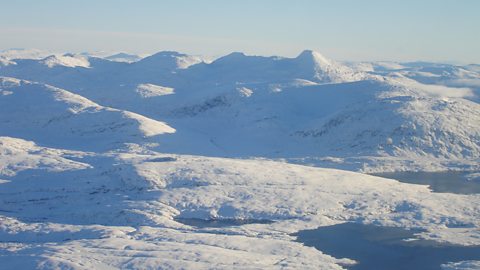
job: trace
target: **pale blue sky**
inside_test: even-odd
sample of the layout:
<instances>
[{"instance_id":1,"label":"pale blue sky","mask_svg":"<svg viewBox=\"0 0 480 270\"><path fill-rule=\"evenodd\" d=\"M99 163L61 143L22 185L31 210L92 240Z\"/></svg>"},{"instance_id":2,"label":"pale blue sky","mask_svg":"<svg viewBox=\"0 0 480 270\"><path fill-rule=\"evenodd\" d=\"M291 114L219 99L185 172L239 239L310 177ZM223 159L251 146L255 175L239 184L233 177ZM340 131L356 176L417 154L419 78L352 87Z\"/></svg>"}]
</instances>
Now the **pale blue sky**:
<instances>
[{"instance_id":1,"label":"pale blue sky","mask_svg":"<svg viewBox=\"0 0 480 270\"><path fill-rule=\"evenodd\" d=\"M233 51L241 51L251 54L294 56L304 49L316 50L331 58L339 60L403 60L458 61L480 64L480 0L333 0L329 1L313 0L165 0L1 0L0 27L0 49L16 47L44 49L75 52L101 50L140 52L150 53L162 50L175 50L188 53L217 56Z\"/></svg>"}]
</instances>

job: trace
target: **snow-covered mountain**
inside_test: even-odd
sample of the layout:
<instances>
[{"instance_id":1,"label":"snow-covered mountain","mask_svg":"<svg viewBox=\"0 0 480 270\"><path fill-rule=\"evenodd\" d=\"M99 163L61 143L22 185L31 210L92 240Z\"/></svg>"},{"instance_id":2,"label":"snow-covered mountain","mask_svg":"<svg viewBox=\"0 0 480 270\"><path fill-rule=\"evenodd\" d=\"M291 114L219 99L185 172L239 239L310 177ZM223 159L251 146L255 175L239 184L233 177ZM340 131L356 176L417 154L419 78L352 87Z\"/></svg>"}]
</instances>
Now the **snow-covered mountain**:
<instances>
[{"instance_id":1,"label":"snow-covered mountain","mask_svg":"<svg viewBox=\"0 0 480 270\"><path fill-rule=\"evenodd\" d=\"M173 133L175 130L164 123L146 118L135 113L101 106L85 98L61 89L42 84L10 78L0 77L0 135L22 138L34 141L41 144L74 149L95 149L100 148L105 149L117 147L121 143L137 141L149 137L167 133Z\"/></svg>"},{"instance_id":2,"label":"snow-covered mountain","mask_svg":"<svg viewBox=\"0 0 480 270\"><path fill-rule=\"evenodd\" d=\"M50 68L57 66L69 67L73 68L78 67L88 68L90 67L90 63L88 61L87 57L82 56L78 55L77 56L72 54L66 54L64 55L52 55L45 58L39 62L43 64Z\"/></svg>"},{"instance_id":3,"label":"snow-covered mountain","mask_svg":"<svg viewBox=\"0 0 480 270\"><path fill-rule=\"evenodd\" d=\"M38 60L46 57L52 54L52 52L41 50L35 49L13 48L12 49L2 50L0 50L0 58L2 57L4 58L13 60L14 59L36 59Z\"/></svg>"},{"instance_id":4,"label":"snow-covered mountain","mask_svg":"<svg viewBox=\"0 0 480 270\"><path fill-rule=\"evenodd\" d=\"M419 233L406 241L411 246L425 238L435 245L480 246L480 196L432 192L427 186L408 184L358 173L317 167L340 168L366 172L422 170L474 170L480 167L480 108L474 83L478 81L476 66L465 67L424 63L338 63L312 51L305 51L295 58L251 56L235 52L208 63L197 57L174 52L163 52L135 61L122 61L80 54L57 54L28 59L0 56L0 269L19 269L343 269L354 264L353 258L335 258L324 252L295 241L298 231L348 222L419 229ZM469 261L448 263L449 270L479 264L474 255Z\"/></svg>"},{"instance_id":5,"label":"snow-covered mountain","mask_svg":"<svg viewBox=\"0 0 480 270\"><path fill-rule=\"evenodd\" d=\"M405 63L387 62L361 62L359 63L348 63L346 64L355 70L377 75L388 76L403 76L417 81L426 84L441 85L455 87L467 87L473 90L475 95L468 98L475 101L478 103L480 100L480 69L476 68L479 66L474 64L463 66L439 63L421 62L409 62Z\"/></svg>"},{"instance_id":6,"label":"snow-covered mountain","mask_svg":"<svg viewBox=\"0 0 480 270\"><path fill-rule=\"evenodd\" d=\"M421 160L437 160L439 164L453 160L462 160L471 165L477 163L480 152L480 135L478 125L480 123L479 104L462 98L472 93L467 89L462 90L436 86L427 86L405 79L389 79L384 81L373 80L334 85L287 86L279 90L272 91L247 85L194 101L172 110L164 116L174 126L189 128L197 131L198 135L208 138L211 148L206 151L204 143L198 150L187 143L194 138L177 138L173 135L166 144L164 150L185 153L208 154L218 153L225 156L255 156L281 158L323 157L328 156L341 158L362 157L366 167L356 168L370 170L369 157L396 157L407 160L416 161L419 170L423 166ZM403 167L402 161L396 160L397 166ZM161 107L168 107L168 103Z\"/></svg>"},{"instance_id":7,"label":"snow-covered mountain","mask_svg":"<svg viewBox=\"0 0 480 270\"><path fill-rule=\"evenodd\" d=\"M142 57L138 55L134 54L122 53L119 53L104 57L104 59L117 62L125 62L130 63L138 61L142 59Z\"/></svg>"},{"instance_id":8,"label":"snow-covered mountain","mask_svg":"<svg viewBox=\"0 0 480 270\"><path fill-rule=\"evenodd\" d=\"M172 72L178 69L185 69L193 65L203 62L202 58L195 56L191 56L184 54L176 52L170 51L163 51L144 58L135 66L141 69L143 68L148 69L155 69L159 71L168 71Z\"/></svg>"},{"instance_id":9,"label":"snow-covered mountain","mask_svg":"<svg viewBox=\"0 0 480 270\"><path fill-rule=\"evenodd\" d=\"M475 79L476 73L459 67L407 63L395 65L391 63L378 63L381 68L359 71L355 66L349 67L326 58L319 53L307 50L294 58L248 56L241 53L233 53L207 64L198 58L174 52L161 52L133 63L119 63L92 57L69 55L39 60L17 60L15 65L0 66L0 74L45 83L66 89L103 105L137 113L158 121L166 121L180 132L164 138L168 143L162 144L160 150L175 153L238 157L252 156L274 158L285 158L299 162L316 160L316 165L374 171L376 165L384 171L386 166L394 170L454 168L452 166L474 166L480 157L480 120L475 88L457 88L442 86L439 80L426 82L410 73L434 72L449 76ZM339 164L330 164L331 157L344 161ZM378 159L389 160L389 164L378 165ZM361 162L347 160L360 157ZM432 165L431 159L437 160L436 165ZM57 64L48 66L46 62Z\"/></svg>"},{"instance_id":10,"label":"snow-covered mountain","mask_svg":"<svg viewBox=\"0 0 480 270\"><path fill-rule=\"evenodd\" d=\"M354 81L359 80L363 78L363 74L354 72L353 70L332 60L326 58L317 52L306 50L295 58L251 56L236 52L217 59L210 64L198 65L192 67L190 72L186 73L191 77L199 80L200 77L215 81L222 84L233 83L252 83L287 82L296 79L308 80L317 83L334 83Z\"/></svg>"}]
</instances>

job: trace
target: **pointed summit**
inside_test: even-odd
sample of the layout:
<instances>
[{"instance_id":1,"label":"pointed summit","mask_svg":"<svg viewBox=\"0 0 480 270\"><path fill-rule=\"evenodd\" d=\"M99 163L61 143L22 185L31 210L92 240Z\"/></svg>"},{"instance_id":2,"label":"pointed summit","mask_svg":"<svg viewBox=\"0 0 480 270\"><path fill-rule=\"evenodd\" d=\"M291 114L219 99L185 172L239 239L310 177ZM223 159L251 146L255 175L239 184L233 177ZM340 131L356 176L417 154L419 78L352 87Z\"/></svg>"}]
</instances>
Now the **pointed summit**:
<instances>
[{"instance_id":1,"label":"pointed summit","mask_svg":"<svg viewBox=\"0 0 480 270\"><path fill-rule=\"evenodd\" d=\"M242 52L233 52L229 54L221 57L216 60L215 61L215 62L220 61L230 60L235 59L242 59L248 57Z\"/></svg>"},{"instance_id":2,"label":"pointed summit","mask_svg":"<svg viewBox=\"0 0 480 270\"><path fill-rule=\"evenodd\" d=\"M356 73L348 67L327 58L318 52L311 50L305 50L296 57L297 58L292 59L296 66L299 73L304 75L306 80L307 79L320 83L336 83L354 81L359 80L364 77L362 74Z\"/></svg>"},{"instance_id":3,"label":"pointed summit","mask_svg":"<svg viewBox=\"0 0 480 270\"><path fill-rule=\"evenodd\" d=\"M295 59L302 62L320 66L328 66L332 65L332 61L324 56L318 52L311 50L305 50L299 54Z\"/></svg>"}]
</instances>

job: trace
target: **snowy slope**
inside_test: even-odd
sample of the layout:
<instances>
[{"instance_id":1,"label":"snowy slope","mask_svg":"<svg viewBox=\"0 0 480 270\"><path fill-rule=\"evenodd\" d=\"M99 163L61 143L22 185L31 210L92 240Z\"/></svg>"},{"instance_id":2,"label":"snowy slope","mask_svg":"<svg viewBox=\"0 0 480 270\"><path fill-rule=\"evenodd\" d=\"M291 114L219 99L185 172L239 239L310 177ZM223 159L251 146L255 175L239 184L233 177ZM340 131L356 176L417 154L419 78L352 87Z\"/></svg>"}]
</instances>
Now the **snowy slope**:
<instances>
[{"instance_id":1,"label":"snowy slope","mask_svg":"<svg viewBox=\"0 0 480 270\"><path fill-rule=\"evenodd\" d=\"M16 63L12 61L5 57L1 56L0 57L0 66L2 66L15 65Z\"/></svg>"},{"instance_id":2,"label":"snowy slope","mask_svg":"<svg viewBox=\"0 0 480 270\"><path fill-rule=\"evenodd\" d=\"M5 266L12 267L49 269L59 267L78 269L159 268L167 266L172 269L250 268L341 269L340 265L352 263L349 259L334 258L296 242L291 234L300 230L341 223L348 221L406 227L424 228L423 238L465 245L479 245L480 198L476 195L433 194L424 186L402 184L395 181L349 172L315 168L262 160L239 160L186 156L175 156L146 151L121 151L116 153L95 154L77 153L77 161L90 166L72 166L66 170L50 172L34 166L18 175L0 175L6 181L0 184L0 235L1 243L0 262ZM269 224L255 224L218 228L198 228L179 223L174 217L199 218L275 220ZM17 139L6 139L15 141L34 151L34 144ZM0 160L10 159L8 154L0 152ZM64 150L54 149L58 155L65 155ZM44 151L34 154L43 157Z\"/></svg>"},{"instance_id":3,"label":"snowy slope","mask_svg":"<svg viewBox=\"0 0 480 270\"><path fill-rule=\"evenodd\" d=\"M428 155L455 159L480 157L480 132L477 127L480 122L479 104L458 97L472 95L468 89L451 89L431 86L427 87L407 80L391 80L384 83L374 82L371 87L376 90L371 98L363 102L353 103L342 110L337 111L321 121L312 129L297 132L297 135L313 138L322 143L322 147L333 149L347 149L357 152L397 155Z\"/></svg>"},{"instance_id":4,"label":"snowy slope","mask_svg":"<svg viewBox=\"0 0 480 270\"><path fill-rule=\"evenodd\" d=\"M370 73L386 71L393 71L405 69L406 67L400 63L387 61L380 61L378 62L346 62L345 64L355 70L363 72L368 72Z\"/></svg>"},{"instance_id":5,"label":"snowy slope","mask_svg":"<svg viewBox=\"0 0 480 270\"><path fill-rule=\"evenodd\" d=\"M10 78L1 77L0 82L0 134L4 136L10 136L23 138L47 145L86 149L95 149L95 147L111 147L115 144L143 139L147 137L174 132L175 130L164 123L153 120L131 112L104 107L82 97L61 89L46 85Z\"/></svg>"},{"instance_id":6,"label":"snowy slope","mask_svg":"<svg viewBox=\"0 0 480 270\"><path fill-rule=\"evenodd\" d=\"M89 165L64 158L62 155L73 156L81 156L81 152L69 151L62 151L55 149L36 146L33 142L9 137L0 137L0 154L1 158L0 171L0 175L5 176L13 176L22 171L32 169L55 171L80 170L90 167Z\"/></svg>"},{"instance_id":7,"label":"snowy slope","mask_svg":"<svg viewBox=\"0 0 480 270\"><path fill-rule=\"evenodd\" d=\"M303 157L322 157L329 156L341 158L355 157L364 159L363 163L371 163L368 168L357 167L353 169L371 170L375 163L368 161L370 157L397 158L417 161L419 167L406 168L396 160L398 167L393 169L422 169L437 170L450 161L462 161L466 164L477 164L480 156L479 104L462 98L472 95L469 89L455 89L438 86L426 86L404 78L382 79L332 85L278 86L274 92L267 86L250 85L234 88L223 88L206 97L195 98L185 97L180 103L173 102L174 97L165 100L157 111L172 109L163 114L172 125L184 130L191 129L192 135L210 142L210 148L205 150L205 145L197 146L187 143L195 138L186 135L182 138L180 133L169 138L163 149L164 151L210 155L235 156L258 156L274 158L297 158L300 162ZM439 167L432 167L427 164L420 165L421 159L438 161ZM172 108L172 104L183 104L179 107ZM345 164L346 168L352 168Z\"/></svg>"},{"instance_id":8,"label":"snowy slope","mask_svg":"<svg viewBox=\"0 0 480 270\"><path fill-rule=\"evenodd\" d=\"M79 67L88 68L90 67L90 63L88 61L87 57L79 55L67 54L63 55L52 55L45 58L40 61L43 64L50 68L57 66L72 67L70 68Z\"/></svg>"},{"instance_id":9,"label":"snowy slope","mask_svg":"<svg viewBox=\"0 0 480 270\"><path fill-rule=\"evenodd\" d=\"M399 63L393 62L361 62L359 63L348 63L349 66L358 71L362 71L371 74L387 76L403 76L417 81L426 84L441 85L455 87L468 87L474 91L474 95L468 98L478 103L480 100L480 70L477 65L471 64L473 65L462 66L449 64L422 62Z\"/></svg>"},{"instance_id":10,"label":"snowy slope","mask_svg":"<svg viewBox=\"0 0 480 270\"><path fill-rule=\"evenodd\" d=\"M178 69L185 69L193 65L203 62L203 58L196 56L192 56L176 52L170 51L163 51L144 58L135 65L141 68L148 69L152 68L160 70L165 70L172 71Z\"/></svg>"},{"instance_id":11,"label":"snowy slope","mask_svg":"<svg viewBox=\"0 0 480 270\"><path fill-rule=\"evenodd\" d=\"M72 91L96 102L108 106L125 108L130 107L142 107L137 103L142 101L144 97L136 92L137 85L153 84L163 87L175 88L176 84L182 81L176 74L185 70L189 66L202 60L198 57L190 56L173 52L161 52L133 63L117 62L95 57L89 57L82 55L58 55L39 60L16 60L12 63L6 62L0 66L0 75L44 83Z\"/></svg>"}]
</instances>

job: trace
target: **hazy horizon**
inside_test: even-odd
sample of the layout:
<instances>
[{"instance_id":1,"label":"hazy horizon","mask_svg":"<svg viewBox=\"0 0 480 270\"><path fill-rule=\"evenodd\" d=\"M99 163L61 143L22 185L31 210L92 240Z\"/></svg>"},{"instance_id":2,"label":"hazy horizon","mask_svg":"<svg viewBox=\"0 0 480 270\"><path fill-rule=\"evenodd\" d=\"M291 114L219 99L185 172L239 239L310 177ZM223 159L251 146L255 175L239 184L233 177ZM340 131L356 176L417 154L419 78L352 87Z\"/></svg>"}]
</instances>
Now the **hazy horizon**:
<instances>
[{"instance_id":1,"label":"hazy horizon","mask_svg":"<svg viewBox=\"0 0 480 270\"><path fill-rule=\"evenodd\" d=\"M171 50L196 55L203 55L215 57L238 51L251 55L274 55L293 57L305 49L315 50L332 59L344 61L421 61L467 63L480 63L478 28L480 24L480 18L476 15L480 9L480 1L410 1L388 2L375 0L365 1L338 1L334 3L326 1L296 1L294 5L288 1L222 1L214 0L198 2L189 0L177 1L118 1L108 0L97 2L90 0L73 3L55 0L41 1L21 0L3 4L5 12L0 19L1 50L12 48L32 48L60 52L106 51L150 54L160 51Z\"/></svg>"}]
</instances>

